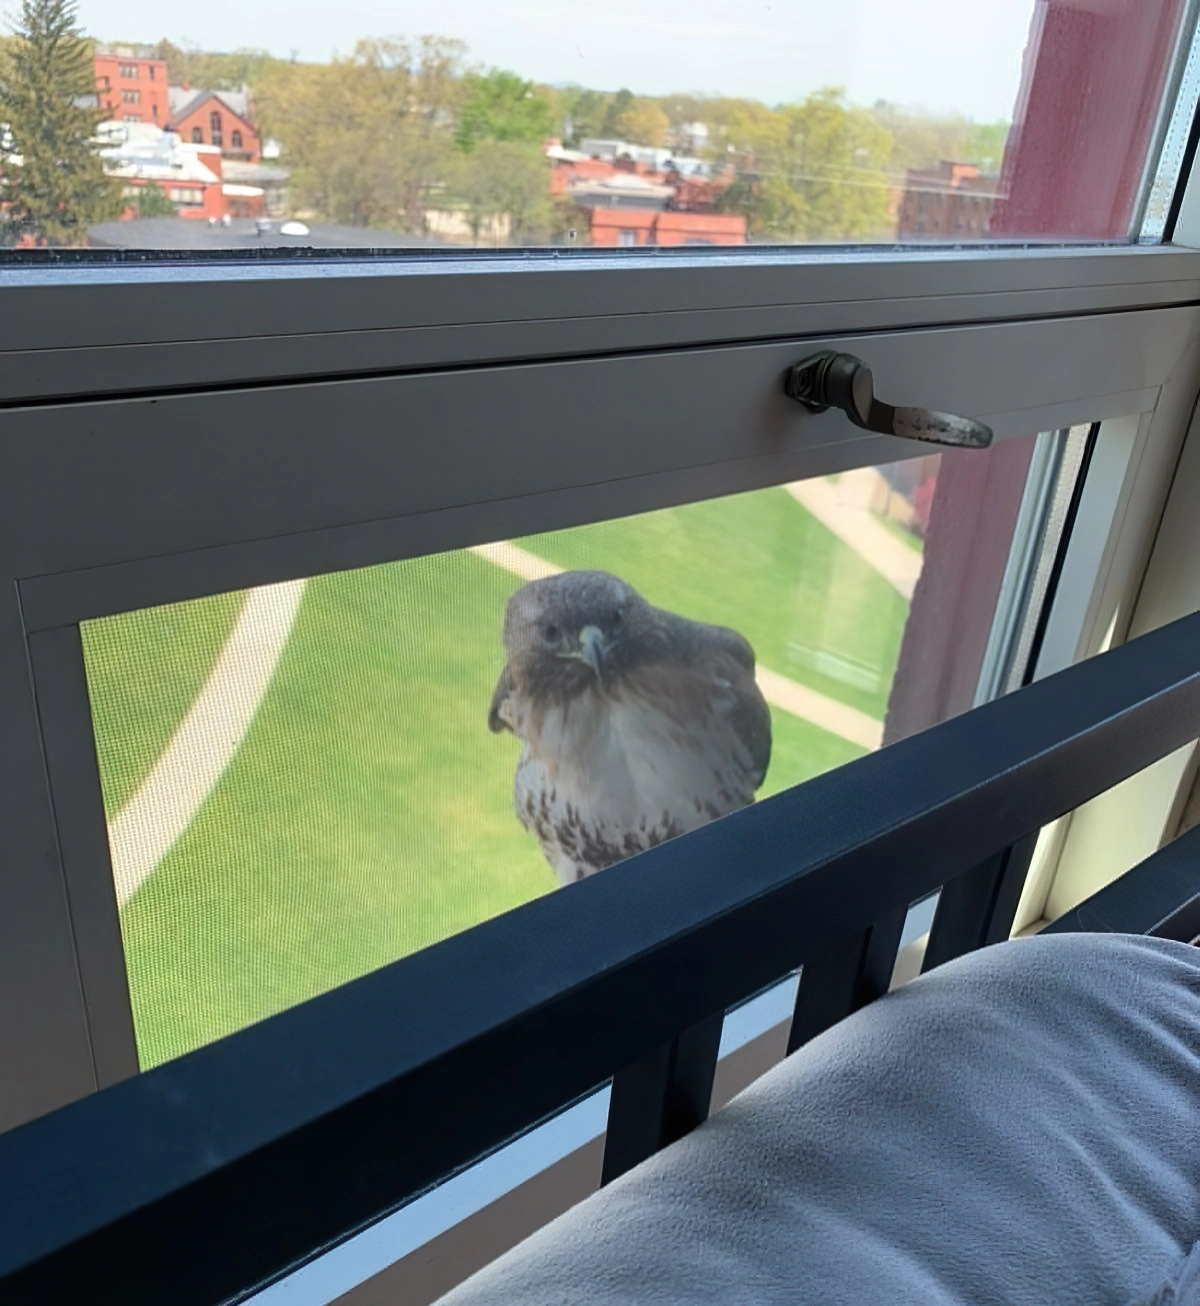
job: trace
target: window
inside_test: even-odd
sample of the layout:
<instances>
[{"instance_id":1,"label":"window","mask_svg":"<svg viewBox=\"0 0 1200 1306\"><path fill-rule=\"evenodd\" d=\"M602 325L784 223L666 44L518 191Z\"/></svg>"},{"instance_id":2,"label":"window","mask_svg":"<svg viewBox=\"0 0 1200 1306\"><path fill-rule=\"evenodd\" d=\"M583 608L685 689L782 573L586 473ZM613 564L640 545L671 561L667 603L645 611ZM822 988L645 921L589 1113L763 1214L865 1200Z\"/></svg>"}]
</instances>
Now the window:
<instances>
[{"instance_id":1,"label":"window","mask_svg":"<svg viewBox=\"0 0 1200 1306\"><path fill-rule=\"evenodd\" d=\"M933 455L607 522L85 623L82 636L142 1067L162 1060L611 863L878 747L942 458ZM728 668L748 717L742 735L704 743L728 754L729 775L684 795L682 775L658 787L644 813L625 810L623 761L577 832L563 812L588 798L569 794L569 752L558 760L562 802L537 778L522 777L517 758L537 746L522 720L526 691L507 693L502 670L526 637L506 627L535 596L548 606L526 632L537 645L531 685L569 666L582 704L641 646L648 602L678 616L734 629ZM736 662L741 637L757 654L757 680ZM619 576L592 595L593 571ZM571 615L576 601L595 607L586 618Z\"/></svg>"},{"instance_id":2,"label":"window","mask_svg":"<svg viewBox=\"0 0 1200 1306\"><path fill-rule=\"evenodd\" d=\"M568 0L555 0L514 27L496 16L479 25L463 0L450 0L432 36L380 44L387 33L367 29L354 49L336 6L307 11L296 38L306 53L294 60L276 34L295 29L296 15L278 0L256 10L264 56L227 75L246 86L224 92L232 112L255 127L256 104L278 98L284 208L304 215L311 234L323 224L375 231L387 247L611 246L613 216L629 208L721 219L721 234L695 231L691 247L793 245L1132 240L1140 235L1138 179L1155 164L1169 123L1159 109L1186 57L1191 9L1181 0L1110 6L1097 15L1066 0L990 0L960 20L917 0L897 0L882 17L809 15L810 0L788 0L768 27L746 26L716 44L698 14L674 25L669 60L677 75L663 81L663 60L594 21L574 44L561 34L576 21ZM378 125L400 104L424 145L375 154ZM905 69L937 68L928 90L914 101ZM237 47L242 33L214 33L197 57ZM101 2L89 19L98 34L125 21ZM119 63L121 78L155 76L155 61ZM219 109L210 108L208 134L219 149L228 138ZM668 93L675 81L712 88L702 96ZM587 79L580 84L576 48L589 48ZM1080 145L1098 134L1110 144L1094 153ZM335 156L337 185L319 184ZM180 227L180 249L190 248L196 233ZM474 48L455 44L460 31L473 32ZM495 70L480 81L471 70L479 63Z\"/></svg>"},{"instance_id":3,"label":"window","mask_svg":"<svg viewBox=\"0 0 1200 1306\"><path fill-rule=\"evenodd\" d=\"M234 130L231 134L231 147L235 150L241 150L243 147L243 140L242 133L238 130Z\"/></svg>"},{"instance_id":4,"label":"window","mask_svg":"<svg viewBox=\"0 0 1200 1306\"><path fill-rule=\"evenodd\" d=\"M135 89L122 89L121 94L122 103L134 105L140 104L140 91Z\"/></svg>"},{"instance_id":5,"label":"window","mask_svg":"<svg viewBox=\"0 0 1200 1306\"><path fill-rule=\"evenodd\" d=\"M389 94L445 55L443 92L417 77L430 158L398 188L366 120L336 118L305 78L342 76L347 97L378 90L370 49L336 63L264 57L297 94L277 151L255 175L269 221L204 222L204 187L181 180L165 187L179 217L96 223L71 258L2 241L0 544L0 811L11 861L0 888L0 1059L23 1070L0 1090L0 1128L13 1125L553 889L574 864L512 800L521 742L492 698L503 669L502 610L526 576L602 568L666 611L736 629L754 648L774 741L758 796L932 724L1020 681L1037 639L1069 661L1128 631L1196 397L1200 240L1185 172L1196 89L1184 72L1192 34L1170 0L1097 14L1051 0L1006 19L984 6L942 33L895 5L878 32L832 27L823 76L859 36L896 50L944 37L930 115L917 114L881 58L838 100L796 85L786 44L722 45L720 65L700 62L700 32L682 24L679 67L723 97L661 97L640 64L605 63L591 87L562 88L578 71L479 49L483 63L516 67L521 95L497 77L472 110L454 49L413 44L379 75ZM781 378L804 353L829 345L867 361L880 399L979 418L997 437L990 451L941 450L862 430L838 409L812 413L784 395ZM835 163L772 156L771 108L798 98L855 137ZM1059 561L1049 508L1065 499L1079 509L1060 535L1083 562L1052 601L1044 560ZM670 229L748 243L713 249L624 248L620 232ZM607 657L613 633L589 620L561 650L573 670ZM766 75L777 52L794 89L777 93ZM253 85L237 120L256 124ZM495 138L501 108L520 128ZM838 197L818 222L809 200ZM621 249L588 248L600 230ZM568 882L555 902L588 895ZM887 166L871 152L887 131Z\"/></svg>"},{"instance_id":6,"label":"window","mask_svg":"<svg viewBox=\"0 0 1200 1306\"><path fill-rule=\"evenodd\" d=\"M618 235L617 244L622 247L633 246L638 243L637 236L637 231L633 229L623 228L618 230Z\"/></svg>"}]
</instances>

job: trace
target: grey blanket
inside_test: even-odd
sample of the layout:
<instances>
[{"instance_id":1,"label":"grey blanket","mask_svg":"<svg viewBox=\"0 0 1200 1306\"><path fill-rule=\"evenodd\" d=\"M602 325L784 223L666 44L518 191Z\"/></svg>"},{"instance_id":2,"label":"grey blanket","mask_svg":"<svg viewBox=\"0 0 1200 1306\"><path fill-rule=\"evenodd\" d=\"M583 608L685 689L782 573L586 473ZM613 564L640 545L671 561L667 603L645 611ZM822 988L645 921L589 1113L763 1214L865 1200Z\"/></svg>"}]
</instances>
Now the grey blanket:
<instances>
[{"instance_id":1,"label":"grey blanket","mask_svg":"<svg viewBox=\"0 0 1200 1306\"><path fill-rule=\"evenodd\" d=\"M1171 942L1116 935L1064 935L1019 941L986 949L920 978L828 1031L753 1085L697 1131L570 1211L443 1299L443 1306L625 1306L632 1303L929 1306L976 1303L1200 1306L1200 1095L1200 950Z\"/></svg>"}]
</instances>

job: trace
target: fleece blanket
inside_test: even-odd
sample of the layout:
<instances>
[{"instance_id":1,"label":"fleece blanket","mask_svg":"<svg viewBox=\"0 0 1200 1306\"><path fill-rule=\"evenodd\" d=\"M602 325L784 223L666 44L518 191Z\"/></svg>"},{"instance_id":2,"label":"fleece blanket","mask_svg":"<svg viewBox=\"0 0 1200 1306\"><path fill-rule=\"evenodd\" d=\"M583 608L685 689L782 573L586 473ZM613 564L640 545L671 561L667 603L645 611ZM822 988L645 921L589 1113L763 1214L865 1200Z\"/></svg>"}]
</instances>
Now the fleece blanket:
<instances>
[{"instance_id":1,"label":"fleece blanket","mask_svg":"<svg viewBox=\"0 0 1200 1306\"><path fill-rule=\"evenodd\" d=\"M443 1298L442 1306L686 1306L714 1305L1003 1306L1200 1306L1200 949L1146 937L1078 934L1026 939L982 950L915 980L828 1031L775 1068L693 1133L573 1209Z\"/></svg>"}]
</instances>

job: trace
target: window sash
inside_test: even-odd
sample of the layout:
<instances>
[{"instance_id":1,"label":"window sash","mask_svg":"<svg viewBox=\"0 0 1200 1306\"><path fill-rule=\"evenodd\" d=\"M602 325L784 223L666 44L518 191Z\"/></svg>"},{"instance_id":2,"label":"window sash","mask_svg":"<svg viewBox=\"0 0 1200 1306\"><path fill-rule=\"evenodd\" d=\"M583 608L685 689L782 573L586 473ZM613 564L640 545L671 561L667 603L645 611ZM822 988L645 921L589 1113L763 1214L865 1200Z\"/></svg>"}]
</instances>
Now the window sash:
<instances>
[{"instance_id":1,"label":"window sash","mask_svg":"<svg viewBox=\"0 0 1200 1306\"><path fill-rule=\"evenodd\" d=\"M1200 298L1200 251L1181 247L1087 246L1020 249L906 251L758 250L702 256L694 253L531 255L248 260L194 260L0 268L0 405L107 394L148 394L295 378L358 376L515 360L562 358L696 345L1019 320L1191 303Z\"/></svg>"}]
</instances>

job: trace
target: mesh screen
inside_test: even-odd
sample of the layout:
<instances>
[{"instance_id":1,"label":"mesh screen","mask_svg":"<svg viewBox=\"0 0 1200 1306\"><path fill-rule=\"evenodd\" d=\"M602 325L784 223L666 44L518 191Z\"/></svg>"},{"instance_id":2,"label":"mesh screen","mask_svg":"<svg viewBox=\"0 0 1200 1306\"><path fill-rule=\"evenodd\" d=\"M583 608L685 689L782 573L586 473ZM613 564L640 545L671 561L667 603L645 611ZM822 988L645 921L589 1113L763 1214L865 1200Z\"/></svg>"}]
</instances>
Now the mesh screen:
<instances>
[{"instance_id":1,"label":"mesh screen","mask_svg":"<svg viewBox=\"0 0 1200 1306\"><path fill-rule=\"evenodd\" d=\"M939 459L927 458L547 534L104 618L83 625L87 672L140 1058L149 1067L403 956L656 842L855 758L881 743L883 716L923 552L921 542Z\"/></svg>"}]
</instances>

